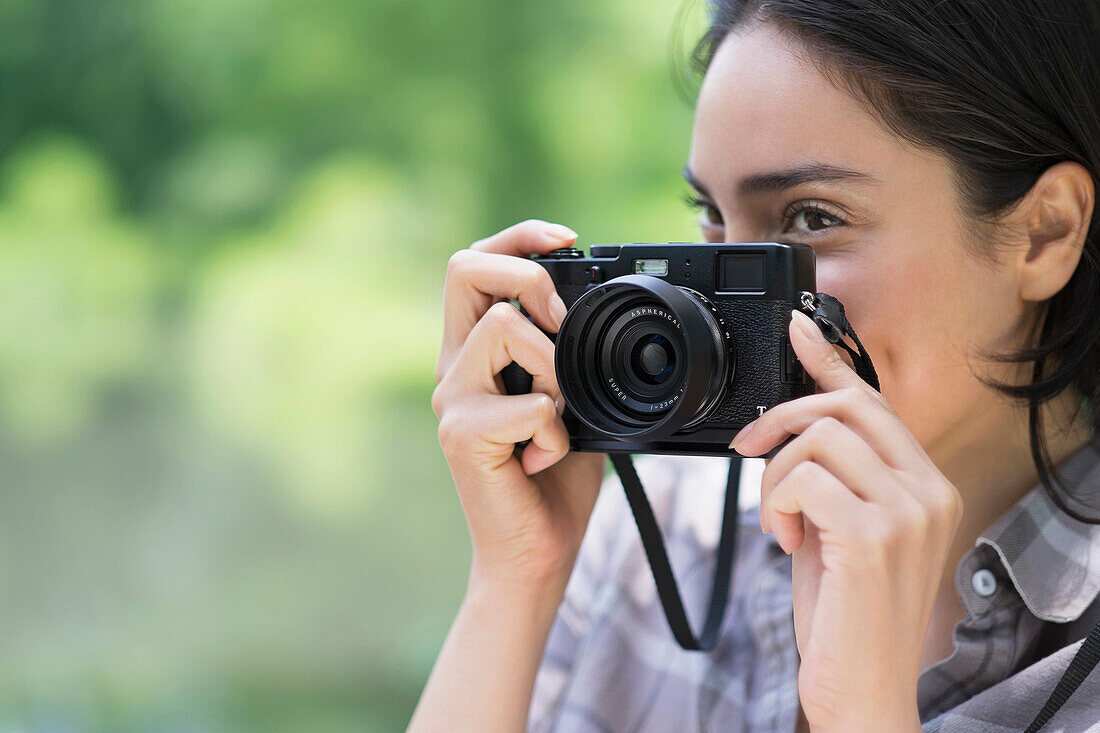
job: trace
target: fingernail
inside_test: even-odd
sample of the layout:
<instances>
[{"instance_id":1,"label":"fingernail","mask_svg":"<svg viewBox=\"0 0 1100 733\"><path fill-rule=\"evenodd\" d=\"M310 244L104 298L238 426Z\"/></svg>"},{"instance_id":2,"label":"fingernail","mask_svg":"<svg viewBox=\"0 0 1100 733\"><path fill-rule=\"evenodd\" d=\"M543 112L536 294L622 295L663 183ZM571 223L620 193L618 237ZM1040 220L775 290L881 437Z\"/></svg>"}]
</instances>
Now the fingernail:
<instances>
[{"instance_id":1,"label":"fingernail","mask_svg":"<svg viewBox=\"0 0 1100 733\"><path fill-rule=\"evenodd\" d=\"M555 400L555 405L558 415L560 416L564 413L565 405L564 399L562 396L558 396Z\"/></svg>"},{"instance_id":2,"label":"fingernail","mask_svg":"<svg viewBox=\"0 0 1100 733\"><path fill-rule=\"evenodd\" d=\"M554 320L554 325L556 329L560 329L562 323L567 313L567 307L560 296L556 293L551 297L549 307L551 316Z\"/></svg>"},{"instance_id":3,"label":"fingernail","mask_svg":"<svg viewBox=\"0 0 1100 733\"><path fill-rule=\"evenodd\" d=\"M819 328L810 317L798 310L792 310L792 318L801 332L810 340L821 342L825 341L824 337Z\"/></svg>"},{"instance_id":4,"label":"fingernail","mask_svg":"<svg viewBox=\"0 0 1100 733\"><path fill-rule=\"evenodd\" d=\"M554 223L549 223L543 229L544 233L553 238L563 241L568 241L577 239L579 235L568 227Z\"/></svg>"},{"instance_id":5,"label":"fingernail","mask_svg":"<svg viewBox=\"0 0 1100 733\"><path fill-rule=\"evenodd\" d=\"M751 431L756 421L752 421L744 426L734 437L729 446L732 449L736 448L737 444L745 438Z\"/></svg>"}]
</instances>

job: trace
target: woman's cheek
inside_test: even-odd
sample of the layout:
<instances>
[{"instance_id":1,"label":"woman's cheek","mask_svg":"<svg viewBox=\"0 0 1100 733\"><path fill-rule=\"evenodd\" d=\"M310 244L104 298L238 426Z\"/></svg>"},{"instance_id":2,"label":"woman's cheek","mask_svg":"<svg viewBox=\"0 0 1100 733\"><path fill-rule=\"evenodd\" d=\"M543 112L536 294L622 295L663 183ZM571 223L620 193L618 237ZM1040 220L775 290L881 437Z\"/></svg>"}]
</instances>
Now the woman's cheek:
<instances>
[{"instance_id":1,"label":"woman's cheek","mask_svg":"<svg viewBox=\"0 0 1100 733\"><path fill-rule=\"evenodd\" d=\"M846 315L863 343L871 351L871 344L879 342L899 330L905 330L908 320L917 314L907 314L907 303L911 303L911 296L907 291L911 284L906 280L904 267L873 253L873 242L871 245L842 251L823 250L817 254L817 289L838 298L844 306Z\"/></svg>"},{"instance_id":2,"label":"woman's cheek","mask_svg":"<svg viewBox=\"0 0 1100 733\"><path fill-rule=\"evenodd\" d=\"M818 289L836 296L845 305L845 313L872 359L881 383L882 394L922 445L930 444L971 405L980 390L961 355L965 350L967 318L959 318L957 302L969 297L968 290L947 279L934 261L908 261L904 255L893 260L870 257L834 257L818 256Z\"/></svg>"},{"instance_id":3,"label":"woman's cheek","mask_svg":"<svg viewBox=\"0 0 1100 733\"><path fill-rule=\"evenodd\" d=\"M920 286L913 283L919 276L919 268L900 261L906 258L880 255L890 247L888 242L873 242L864 247L835 253L823 251L817 256L817 285L819 290L836 296L845 307L845 313L871 358L879 376L883 394L892 403L901 397L914 380L904 374L914 354L909 348L915 340L923 339L922 329L916 326L924 317L919 311L919 304L923 299L916 296Z\"/></svg>"}]
</instances>

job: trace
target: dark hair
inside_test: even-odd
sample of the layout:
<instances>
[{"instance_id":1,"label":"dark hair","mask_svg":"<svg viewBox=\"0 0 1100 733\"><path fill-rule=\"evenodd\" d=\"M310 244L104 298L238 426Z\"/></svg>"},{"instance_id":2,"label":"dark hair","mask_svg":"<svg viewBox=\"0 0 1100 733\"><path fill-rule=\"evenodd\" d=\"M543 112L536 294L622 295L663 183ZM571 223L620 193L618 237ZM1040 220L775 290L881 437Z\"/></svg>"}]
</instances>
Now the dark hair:
<instances>
[{"instance_id":1,"label":"dark hair","mask_svg":"<svg viewBox=\"0 0 1100 733\"><path fill-rule=\"evenodd\" d=\"M1050 166L1066 160L1080 163L1096 181L1100 165L1100 50L1100 3L1090 0L710 0L710 25L691 56L698 71L705 71L723 39L739 25L759 20L786 31L802 43L826 76L863 99L890 130L909 142L944 155L952 165L962 204L978 232L993 232L998 218L1019 201ZM1097 523L1100 519L1082 512L1090 507L1060 488L1044 438L1039 407L1069 388L1078 396L1078 413L1084 411L1095 434L1100 421L1100 214L1094 209L1081 261L1066 286L1048 301L1029 335L1031 344L1016 352L992 356L1002 362L1033 363L1032 381L1025 385L993 384L1003 393L1028 404L1031 453L1046 492L1059 507L1078 520ZM991 256L995 238L986 236L978 251Z\"/></svg>"}]
</instances>

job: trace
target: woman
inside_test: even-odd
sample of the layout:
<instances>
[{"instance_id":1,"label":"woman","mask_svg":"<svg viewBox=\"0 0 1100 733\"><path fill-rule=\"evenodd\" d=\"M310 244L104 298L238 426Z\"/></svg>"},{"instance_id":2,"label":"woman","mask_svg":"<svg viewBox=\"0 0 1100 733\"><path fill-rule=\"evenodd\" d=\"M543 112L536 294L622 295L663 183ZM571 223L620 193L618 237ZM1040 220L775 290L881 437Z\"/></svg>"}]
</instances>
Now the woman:
<instances>
[{"instance_id":1,"label":"woman","mask_svg":"<svg viewBox=\"0 0 1100 733\"><path fill-rule=\"evenodd\" d=\"M555 332L566 310L544 270L523 258L572 244L577 235L560 225L526 221L456 253L448 269L444 340L433 398L441 439L470 528L474 550L468 591L410 725L417 730L676 730L831 731L1021 730L1038 712L1098 613L1100 449L1092 436L1100 420L1100 254L1094 203L1100 160L1100 5L1077 0L719 0L697 55L705 68L686 170L708 242L798 241L815 248L818 288L840 299L879 371L881 394L869 389L801 313L793 313L789 338L819 393L776 406L732 439L731 450L757 457L794 435L762 473L760 508L742 515L766 534L742 533L730 609L718 647L707 654L680 651L670 638L619 486L600 491L603 457L569 453L550 341L504 300L517 297L541 328ZM723 460L651 457L640 465L642 480L658 510L691 609L700 614L715 541ZM1100 673L1091 675L1051 721L1051 730L1100 730ZM514 359L535 376L532 395L504 396L496 373ZM515 458L513 444L532 440Z\"/></svg>"}]
</instances>

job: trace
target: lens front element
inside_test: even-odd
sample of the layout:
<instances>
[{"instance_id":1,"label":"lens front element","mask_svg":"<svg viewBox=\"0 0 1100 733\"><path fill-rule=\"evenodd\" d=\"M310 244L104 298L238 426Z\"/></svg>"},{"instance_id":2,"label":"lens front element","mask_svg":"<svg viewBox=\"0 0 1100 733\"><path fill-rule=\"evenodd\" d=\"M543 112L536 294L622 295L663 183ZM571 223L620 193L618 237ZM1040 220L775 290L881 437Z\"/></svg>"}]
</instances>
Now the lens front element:
<instances>
[{"instance_id":1,"label":"lens front element","mask_svg":"<svg viewBox=\"0 0 1100 733\"><path fill-rule=\"evenodd\" d=\"M676 365L675 353L672 347L672 342L662 335L655 333L651 333L638 340L632 351L631 367L643 382L653 385L657 385L668 380Z\"/></svg>"}]
</instances>

